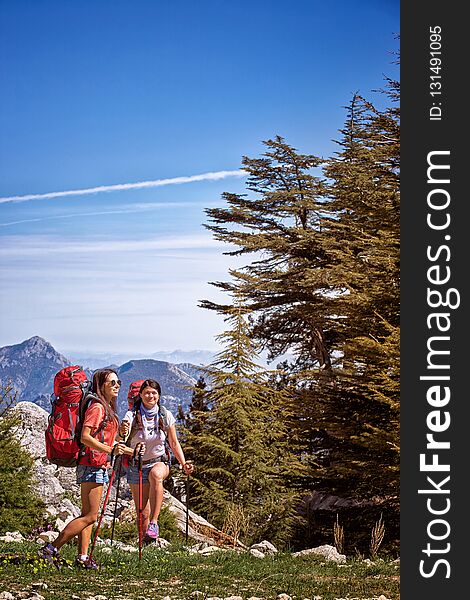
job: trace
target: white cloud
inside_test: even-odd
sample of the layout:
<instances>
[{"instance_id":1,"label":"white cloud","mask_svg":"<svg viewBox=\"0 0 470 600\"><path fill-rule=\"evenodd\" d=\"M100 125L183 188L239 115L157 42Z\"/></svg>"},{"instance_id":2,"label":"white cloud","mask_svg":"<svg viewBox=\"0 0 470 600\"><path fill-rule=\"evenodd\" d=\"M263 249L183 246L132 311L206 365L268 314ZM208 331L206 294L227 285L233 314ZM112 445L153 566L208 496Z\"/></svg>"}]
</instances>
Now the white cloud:
<instances>
[{"instance_id":1,"label":"white cloud","mask_svg":"<svg viewBox=\"0 0 470 600\"><path fill-rule=\"evenodd\" d=\"M162 179L138 182L100 186L73 190L59 191L40 194L34 194L0 197L0 203L13 202L21 202L33 200L48 199L75 196L94 194L106 192L139 189L145 189L171 185L175 185L203 181L212 181L221 180L230 177L241 177L246 176L246 171L241 170L210 172L197 175Z\"/></svg>"},{"instance_id":2,"label":"white cloud","mask_svg":"<svg viewBox=\"0 0 470 600\"><path fill-rule=\"evenodd\" d=\"M89 237L85 240L59 238L44 236L4 236L0 250L0 257L20 257L44 255L71 254L81 255L86 254L117 253L176 250L214 249L227 250L226 245L213 239L209 234L194 234L196 235L163 237L140 240L131 239L127 240L118 240L114 239L104 240L100 237L95 239Z\"/></svg>"},{"instance_id":3,"label":"white cloud","mask_svg":"<svg viewBox=\"0 0 470 600\"><path fill-rule=\"evenodd\" d=\"M185 208L194 206L195 202L181 202L177 201L175 202L145 203L127 204L115 209L88 212L72 213L57 215L50 215L33 218L0 223L0 227L12 226L19 224L38 222L61 219L80 218L94 216L124 214L130 214L168 208L174 209L177 208Z\"/></svg>"}]
</instances>

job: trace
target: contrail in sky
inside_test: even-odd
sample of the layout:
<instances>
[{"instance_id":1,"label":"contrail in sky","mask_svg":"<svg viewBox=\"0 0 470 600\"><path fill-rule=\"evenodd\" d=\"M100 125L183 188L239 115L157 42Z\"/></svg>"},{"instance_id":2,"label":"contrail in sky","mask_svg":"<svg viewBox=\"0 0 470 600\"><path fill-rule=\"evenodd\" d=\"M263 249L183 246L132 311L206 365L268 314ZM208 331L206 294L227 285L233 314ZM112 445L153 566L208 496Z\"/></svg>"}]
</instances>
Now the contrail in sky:
<instances>
[{"instance_id":1,"label":"contrail in sky","mask_svg":"<svg viewBox=\"0 0 470 600\"><path fill-rule=\"evenodd\" d=\"M85 195L114 191L119 191L149 188L203 181L220 180L229 177L242 177L247 175L247 171L241 170L210 172L197 175L154 180L132 183L118 184L73 190L59 191L40 194L31 194L15 196L0 197L0 203L13 202L21 202L33 200Z\"/></svg>"}]
</instances>

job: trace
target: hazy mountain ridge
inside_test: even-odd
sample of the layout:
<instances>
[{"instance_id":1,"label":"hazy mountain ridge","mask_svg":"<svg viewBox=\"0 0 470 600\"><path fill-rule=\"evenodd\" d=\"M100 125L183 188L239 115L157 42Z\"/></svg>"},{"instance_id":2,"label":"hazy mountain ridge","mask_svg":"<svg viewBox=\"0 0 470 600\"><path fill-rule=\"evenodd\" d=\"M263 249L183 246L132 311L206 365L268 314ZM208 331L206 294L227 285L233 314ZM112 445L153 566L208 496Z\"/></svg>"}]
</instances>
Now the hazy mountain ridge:
<instances>
[{"instance_id":1,"label":"hazy mountain ridge","mask_svg":"<svg viewBox=\"0 0 470 600\"><path fill-rule=\"evenodd\" d=\"M108 352L90 353L77 352L73 351L64 353L74 364L84 364L93 369L97 369L111 365L122 365L127 362L134 360L140 360L153 359L164 362L175 364L190 364L194 366L208 365L215 356L215 351L197 350L187 351L177 350L169 352L163 351L156 352L149 355L138 353L112 353Z\"/></svg>"},{"instance_id":2,"label":"hazy mountain ridge","mask_svg":"<svg viewBox=\"0 0 470 600\"><path fill-rule=\"evenodd\" d=\"M69 364L68 359L56 351L46 340L37 335L16 345L0 347L0 385L5 386L10 380L17 395L17 400L21 400L33 402L45 408L49 404L49 397L53 390L53 379L56 372Z\"/></svg>"},{"instance_id":3,"label":"hazy mountain ridge","mask_svg":"<svg viewBox=\"0 0 470 600\"><path fill-rule=\"evenodd\" d=\"M127 409L127 393L129 385L132 381L150 378L155 379L160 383L162 391L162 403L176 416L179 404L183 405L183 410L187 411L192 395L192 391L188 388L196 383L196 379L185 372L176 365L163 361L159 361L152 359L142 359L129 361L117 369L118 375L122 382L121 391L118 398L118 411L121 417Z\"/></svg>"},{"instance_id":4,"label":"hazy mountain ridge","mask_svg":"<svg viewBox=\"0 0 470 600\"><path fill-rule=\"evenodd\" d=\"M49 411L54 376L64 366L78 364L83 366L90 379L94 369L80 361L70 359L56 351L50 343L37 335L18 344L0 348L0 384L5 386L10 380L17 395L16 401L30 401ZM162 388L162 403L176 415L178 405L182 405L184 411L187 411L192 395L190 388L196 381L200 371L199 367L190 363L174 364L149 358L128 361L120 365L114 365L122 384L118 400L118 411L121 418L127 408L127 395L129 384L135 380L151 378L158 380Z\"/></svg>"}]
</instances>

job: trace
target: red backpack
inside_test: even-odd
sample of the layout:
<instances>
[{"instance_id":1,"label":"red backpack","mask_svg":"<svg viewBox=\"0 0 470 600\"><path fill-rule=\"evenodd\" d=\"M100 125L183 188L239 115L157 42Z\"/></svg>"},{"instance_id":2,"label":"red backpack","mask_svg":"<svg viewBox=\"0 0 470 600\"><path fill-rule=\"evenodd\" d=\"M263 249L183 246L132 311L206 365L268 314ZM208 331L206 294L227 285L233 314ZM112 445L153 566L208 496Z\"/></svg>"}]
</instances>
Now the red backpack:
<instances>
[{"instance_id":1,"label":"red backpack","mask_svg":"<svg viewBox=\"0 0 470 600\"><path fill-rule=\"evenodd\" d=\"M73 467L77 465L79 457L83 454L83 446L80 442L81 428L85 412L95 396L90 392L91 384L81 366L66 366L55 374L54 381L54 391L51 412L48 419L48 424L45 433L46 456L50 462L59 466ZM96 436L106 427L106 417L94 435Z\"/></svg>"},{"instance_id":2,"label":"red backpack","mask_svg":"<svg viewBox=\"0 0 470 600\"><path fill-rule=\"evenodd\" d=\"M129 386L128 395L127 397L128 401L128 410L132 410L134 406L135 401L138 399L141 385L146 380L136 380L138 381L131 382Z\"/></svg>"}]
</instances>

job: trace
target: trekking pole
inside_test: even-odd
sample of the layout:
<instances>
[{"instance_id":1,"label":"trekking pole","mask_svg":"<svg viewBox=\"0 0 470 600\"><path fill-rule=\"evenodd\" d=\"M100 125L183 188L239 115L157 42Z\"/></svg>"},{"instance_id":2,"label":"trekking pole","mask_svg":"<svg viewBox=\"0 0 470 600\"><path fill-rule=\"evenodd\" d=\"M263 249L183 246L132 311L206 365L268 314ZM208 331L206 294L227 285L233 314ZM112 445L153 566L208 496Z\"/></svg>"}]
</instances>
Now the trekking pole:
<instances>
[{"instance_id":1,"label":"trekking pole","mask_svg":"<svg viewBox=\"0 0 470 600\"><path fill-rule=\"evenodd\" d=\"M113 516L110 543L112 546L113 541L115 524L117 513L118 500L120 483L121 478L122 460L122 454L116 458L119 460L119 465L117 475L117 484L116 489L115 506Z\"/></svg>"},{"instance_id":2,"label":"trekking pole","mask_svg":"<svg viewBox=\"0 0 470 600\"><path fill-rule=\"evenodd\" d=\"M142 554L142 541L143 533L142 529L143 509L142 503L143 504L142 466L142 456L139 451L138 458L138 462L139 484L139 501L138 512L139 510L138 519L138 524L139 546L139 561L141 560Z\"/></svg>"},{"instance_id":3,"label":"trekking pole","mask_svg":"<svg viewBox=\"0 0 470 600\"><path fill-rule=\"evenodd\" d=\"M88 562L91 562L93 551L97 540L98 534L104 514L113 482L115 475L115 460L113 456L114 466L109 481L108 486L100 516L94 535L92 544L91 549L89 553Z\"/></svg>"},{"instance_id":4,"label":"trekking pole","mask_svg":"<svg viewBox=\"0 0 470 600\"><path fill-rule=\"evenodd\" d=\"M122 466L122 462L124 455L119 455L115 460L119 460L119 464L117 476L118 478L116 489L115 506L113 516L111 536L110 541L111 546L113 542L115 524L117 513L117 509L119 493ZM126 444L130 431L123 438L122 443Z\"/></svg>"},{"instance_id":5,"label":"trekking pole","mask_svg":"<svg viewBox=\"0 0 470 600\"><path fill-rule=\"evenodd\" d=\"M185 485L185 491L186 499L185 497L186 508L185 539L185 540L186 545L188 541L189 525L189 488L190 490L189 481L189 475L186 476ZM191 461L187 461L188 463Z\"/></svg>"},{"instance_id":6,"label":"trekking pole","mask_svg":"<svg viewBox=\"0 0 470 600\"><path fill-rule=\"evenodd\" d=\"M189 522L189 476L187 476L186 479L185 483L186 505L186 519L185 538L185 542L187 545L188 540Z\"/></svg>"}]
</instances>

